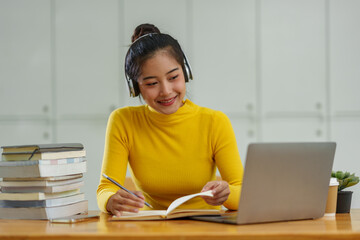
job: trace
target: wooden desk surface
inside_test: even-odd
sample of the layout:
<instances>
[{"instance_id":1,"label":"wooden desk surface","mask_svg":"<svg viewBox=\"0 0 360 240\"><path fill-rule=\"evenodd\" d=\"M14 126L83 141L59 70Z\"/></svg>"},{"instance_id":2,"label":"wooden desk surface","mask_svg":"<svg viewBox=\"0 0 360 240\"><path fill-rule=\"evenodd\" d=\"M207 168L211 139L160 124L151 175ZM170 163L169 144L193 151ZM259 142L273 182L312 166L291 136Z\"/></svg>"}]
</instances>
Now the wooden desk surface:
<instances>
[{"instance_id":1,"label":"wooden desk surface","mask_svg":"<svg viewBox=\"0 0 360 240\"><path fill-rule=\"evenodd\" d=\"M214 239L290 239L294 240L299 239L360 239L360 209L353 209L350 214L337 214L336 217L325 217L315 220L296 221L272 223L247 225L233 225L186 220L150 221L143 221L111 222L107 221L108 215L102 213L99 220L92 220L85 222L73 224L53 224L43 220L8 220L0 219L0 239L70 239L141 239L201 239L205 240Z\"/></svg>"}]
</instances>

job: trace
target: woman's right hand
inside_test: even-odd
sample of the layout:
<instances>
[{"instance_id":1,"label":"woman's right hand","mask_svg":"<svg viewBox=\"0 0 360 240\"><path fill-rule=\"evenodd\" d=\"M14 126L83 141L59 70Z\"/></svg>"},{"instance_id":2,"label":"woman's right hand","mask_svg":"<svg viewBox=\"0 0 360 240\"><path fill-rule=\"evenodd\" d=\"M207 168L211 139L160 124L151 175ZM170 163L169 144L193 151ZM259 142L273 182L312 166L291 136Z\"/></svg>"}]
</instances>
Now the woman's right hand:
<instances>
[{"instance_id":1,"label":"woman's right hand","mask_svg":"<svg viewBox=\"0 0 360 240\"><path fill-rule=\"evenodd\" d=\"M116 216L120 216L123 211L131 212L135 212L135 213L139 211L139 208L143 208L145 199L141 191L134 191L134 194L138 196L138 197L135 196L121 189L114 194L108 200L106 208L108 212L109 212Z\"/></svg>"}]
</instances>

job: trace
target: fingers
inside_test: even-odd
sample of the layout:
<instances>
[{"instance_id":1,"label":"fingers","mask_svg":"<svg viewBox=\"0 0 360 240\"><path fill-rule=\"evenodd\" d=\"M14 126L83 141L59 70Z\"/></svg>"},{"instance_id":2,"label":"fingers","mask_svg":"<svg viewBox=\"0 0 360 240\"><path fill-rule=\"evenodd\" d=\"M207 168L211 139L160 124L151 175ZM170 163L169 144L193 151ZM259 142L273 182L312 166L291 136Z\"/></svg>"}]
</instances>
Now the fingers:
<instances>
[{"instance_id":1,"label":"fingers","mask_svg":"<svg viewBox=\"0 0 360 240\"><path fill-rule=\"evenodd\" d=\"M121 212L125 211L130 212L138 212L139 208L143 208L144 206L144 197L142 193L140 192L136 192L134 193L138 196L135 196L125 191L121 190L119 190L113 195L109 198L106 209L113 214L117 216L121 216Z\"/></svg>"},{"instance_id":2,"label":"fingers","mask_svg":"<svg viewBox=\"0 0 360 240\"><path fill-rule=\"evenodd\" d=\"M116 216L116 217L120 217L121 215L121 211L115 210L113 210L112 214Z\"/></svg>"},{"instance_id":3,"label":"fingers","mask_svg":"<svg viewBox=\"0 0 360 240\"><path fill-rule=\"evenodd\" d=\"M145 197L144 197L142 192L140 191L134 191L133 193L138 197L143 200L145 200Z\"/></svg>"},{"instance_id":4,"label":"fingers","mask_svg":"<svg viewBox=\"0 0 360 240\"><path fill-rule=\"evenodd\" d=\"M204 196L203 198L208 204L213 205L220 205L224 203L227 200L230 193L230 191L228 183L225 181L211 181L206 184L202 190L202 192L210 190L212 190L213 196L214 197L210 197Z\"/></svg>"},{"instance_id":5,"label":"fingers","mask_svg":"<svg viewBox=\"0 0 360 240\"><path fill-rule=\"evenodd\" d=\"M211 181L207 183L203 188L201 192L203 192L207 191L212 190L213 195L214 194L214 190L220 183L220 181ZM216 190L215 191L216 193Z\"/></svg>"}]
</instances>

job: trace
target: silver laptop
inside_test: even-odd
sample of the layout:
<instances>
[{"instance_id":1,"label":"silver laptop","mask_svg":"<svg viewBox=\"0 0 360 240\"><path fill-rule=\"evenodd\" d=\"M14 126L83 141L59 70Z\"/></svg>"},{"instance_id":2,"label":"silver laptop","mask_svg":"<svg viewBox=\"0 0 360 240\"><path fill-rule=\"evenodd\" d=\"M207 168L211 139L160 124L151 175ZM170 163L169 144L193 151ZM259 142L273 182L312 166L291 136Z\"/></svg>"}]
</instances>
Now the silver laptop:
<instances>
[{"instance_id":1,"label":"silver laptop","mask_svg":"<svg viewBox=\"0 0 360 240\"><path fill-rule=\"evenodd\" d=\"M304 143L254 143L249 145L248 148L240 200L237 212L227 213L221 216L204 216L192 217L192 219L234 224L244 224L270 222L321 218L324 214L326 205L328 190L336 147L336 143L332 142L306 142Z\"/></svg>"}]
</instances>

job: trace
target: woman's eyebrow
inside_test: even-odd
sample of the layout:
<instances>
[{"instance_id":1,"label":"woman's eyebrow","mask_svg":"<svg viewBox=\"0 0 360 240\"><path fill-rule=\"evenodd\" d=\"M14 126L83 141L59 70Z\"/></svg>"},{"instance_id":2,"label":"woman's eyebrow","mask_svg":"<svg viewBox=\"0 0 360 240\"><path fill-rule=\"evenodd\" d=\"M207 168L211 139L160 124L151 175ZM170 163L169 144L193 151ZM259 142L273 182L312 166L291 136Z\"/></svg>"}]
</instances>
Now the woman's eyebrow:
<instances>
[{"instance_id":1,"label":"woman's eyebrow","mask_svg":"<svg viewBox=\"0 0 360 240\"><path fill-rule=\"evenodd\" d=\"M155 76L146 76L148 77L144 77L142 80L144 81L149 79L156 78ZM178 66L177 68L175 68L166 73L166 75L167 75L175 71L179 70Z\"/></svg>"},{"instance_id":2,"label":"woman's eyebrow","mask_svg":"<svg viewBox=\"0 0 360 240\"><path fill-rule=\"evenodd\" d=\"M142 80L144 81L149 79L156 78L155 76L146 76L148 77L144 77Z\"/></svg>"},{"instance_id":3,"label":"woman's eyebrow","mask_svg":"<svg viewBox=\"0 0 360 240\"><path fill-rule=\"evenodd\" d=\"M175 68L166 73L167 75L177 70L179 70L178 66L177 68Z\"/></svg>"}]
</instances>

